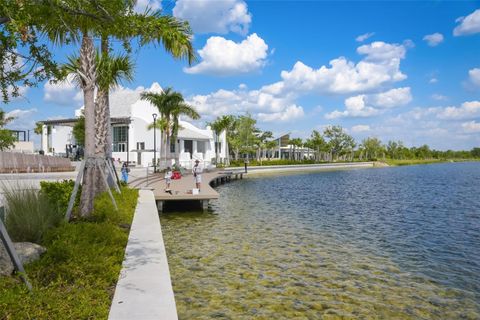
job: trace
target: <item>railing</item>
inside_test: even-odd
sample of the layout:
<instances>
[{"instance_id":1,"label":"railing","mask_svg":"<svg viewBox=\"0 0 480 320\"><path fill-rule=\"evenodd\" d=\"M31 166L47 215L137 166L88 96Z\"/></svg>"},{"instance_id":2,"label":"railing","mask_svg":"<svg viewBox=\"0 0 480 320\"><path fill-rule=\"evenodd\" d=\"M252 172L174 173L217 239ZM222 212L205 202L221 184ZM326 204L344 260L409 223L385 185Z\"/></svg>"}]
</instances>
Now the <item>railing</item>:
<instances>
[{"instance_id":1,"label":"railing","mask_svg":"<svg viewBox=\"0 0 480 320\"><path fill-rule=\"evenodd\" d=\"M71 164L70 160L66 158L32 154L28 154L12 152L0 152L0 173L14 173L37 172L71 171L74 171L74 168Z\"/></svg>"}]
</instances>

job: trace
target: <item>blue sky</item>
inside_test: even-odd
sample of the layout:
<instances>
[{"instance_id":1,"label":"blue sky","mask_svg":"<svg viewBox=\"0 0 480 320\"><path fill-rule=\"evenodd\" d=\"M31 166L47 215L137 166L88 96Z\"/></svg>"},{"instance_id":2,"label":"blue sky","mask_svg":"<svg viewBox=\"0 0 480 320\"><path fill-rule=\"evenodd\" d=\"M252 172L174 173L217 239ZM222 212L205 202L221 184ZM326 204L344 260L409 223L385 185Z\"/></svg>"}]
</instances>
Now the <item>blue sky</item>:
<instances>
[{"instance_id":1,"label":"blue sky","mask_svg":"<svg viewBox=\"0 0 480 320\"><path fill-rule=\"evenodd\" d=\"M135 51L132 57L136 63L136 75L133 83L125 83L119 90L135 89L140 86L147 88L155 82L182 92L187 100L200 111L204 123L220 115L249 113L257 119L259 128L279 134L289 132L294 137L308 138L312 130L321 130L328 125L341 125L359 142L367 136L379 137L385 143L389 140L401 140L408 146L427 144L436 149L469 149L480 145L480 1L426 1L376 2L282 1L204 0L152 1L138 1L138 11L148 4L191 22L195 34L194 45L199 55L199 61L190 67L181 61L175 61L158 48L150 47ZM36 120L73 116L74 109L82 105L81 96L72 84L53 85L47 83L25 90L25 97L1 107L19 118L9 126L19 129L32 129ZM59 61L79 48L53 48Z\"/></svg>"}]
</instances>

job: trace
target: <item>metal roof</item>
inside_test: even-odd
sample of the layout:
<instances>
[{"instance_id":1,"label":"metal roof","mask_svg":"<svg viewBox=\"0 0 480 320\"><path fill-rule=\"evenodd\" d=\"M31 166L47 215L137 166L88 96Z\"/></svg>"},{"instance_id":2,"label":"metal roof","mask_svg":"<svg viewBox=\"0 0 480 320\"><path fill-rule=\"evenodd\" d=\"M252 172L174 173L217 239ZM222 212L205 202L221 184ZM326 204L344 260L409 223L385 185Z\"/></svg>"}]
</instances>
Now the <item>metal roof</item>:
<instances>
[{"instance_id":1,"label":"metal roof","mask_svg":"<svg viewBox=\"0 0 480 320\"><path fill-rule=\"evenodd\" d=\"M46 125L56 125L73 126L78 120L78 118L65 118L67 119L62 119L46 120L38 121ZM112 117L111 120L111 124L127 124L131 123L131 118L129 117Z\"/></svg>"}]
</instances>

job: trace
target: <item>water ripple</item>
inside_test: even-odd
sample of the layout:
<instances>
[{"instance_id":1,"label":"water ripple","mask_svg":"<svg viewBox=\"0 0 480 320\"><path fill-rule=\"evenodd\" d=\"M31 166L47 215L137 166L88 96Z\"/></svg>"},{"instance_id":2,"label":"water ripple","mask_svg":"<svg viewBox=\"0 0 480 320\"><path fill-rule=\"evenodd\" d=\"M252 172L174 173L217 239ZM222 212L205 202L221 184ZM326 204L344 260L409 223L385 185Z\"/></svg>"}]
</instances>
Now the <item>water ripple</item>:
<instances>
[{"instance_id":1,"label":"water ripple","mask_svg":"<svg viewBox=\"0 0 480 320\"><path fill-rule=\"evenodd\" d=\"M478 196L480 176L480 163L463 163L364 170L357 170L250 178L219 187L220 200L213 202L210 213L170 213L161 218L179 315L181 319L310 319L348 318L369 319L480 319L480 200Z\"/></svg>"}]
</instances>

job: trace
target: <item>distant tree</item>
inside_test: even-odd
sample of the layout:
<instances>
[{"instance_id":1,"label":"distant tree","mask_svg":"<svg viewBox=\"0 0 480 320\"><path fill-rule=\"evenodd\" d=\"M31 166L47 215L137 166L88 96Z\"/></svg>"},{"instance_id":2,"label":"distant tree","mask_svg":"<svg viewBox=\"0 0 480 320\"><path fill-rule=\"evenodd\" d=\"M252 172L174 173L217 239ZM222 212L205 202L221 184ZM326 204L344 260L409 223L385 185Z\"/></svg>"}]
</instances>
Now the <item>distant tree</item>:
<instances>
[{"instance_id":1,"label":"distant tree","mask_svg":"<svg viewBox=\"0 0 480 320\"><path fill-rule=\"evenodd\" d=\"M299 160L299 156L297 155L296 150L297 148L301 148L303 145L303 140L300 138L291 138L289 141L289 143L292 147L293 145L293 151L291 154L291 159L294 160Z\"/></svg>"},{"instance_id":2,"label":"distant tree","mask_svg":"<svg viewBox=\"0 0 480 320\"><path fill-rule=\"evenodd\" d=\"M213 130L218 132L217 133L219 134L225 130L226 134L226 156L225 163L227 166L230 162L230 148L232 144L233 136L233 134L235 126L236 118L232 115L224 115L220 117L217 117L213 123Z\"/></svg>"},{"instance_id":3,"label":"distant tree","mask_svg":"<svg viewBox=\"0 0 480 320\"><path fill-rule=\"evenodd\" d=\"M265 132L258 131L257 136L257 141L256 139L257 145L257 162L259 159L260 163L261 163L264 156L264 151L266 150L268 141L273 138L273 133L270 131L263 131Z\"/></svg>"},{"instance_id":4,"label":"distant tree","mask_svg":"<svg viewBox=\"0 0 480 320\"><path fill-rule=\"evenodd\" d=\"M324 131L324 135L328 140L328 145L333 157L336 158L349 152L353 151L356 145L355 140L349 135L345 132L341 126L328 126Z\"/></svg>"},{"instance_id":5,"label":"distant tree","mask_svg":"<svg viewBox=\"0 0 480 320\"><path fill-rule=\"evenodd\" d=\"M85 118L83 114L78 118L78 119L74 126L72 130L72 133L76 141L77 145L79 145L83 147L85 146Z\"/></svg>"},{"instance_id":6,"label":"distant tree","mask_svg":"<svg viewBox=\"0 0 480 320\"><path fill-rule=\"evenodd\" d=\"M235 160L238 160L240 152L249 155L249 154L255 151L254 145L255 145L257 138L256 133L258 133L258 129L256 127L256 120L252 118L250 114L239 116L234 118L233 129L231 132L230 139L229 143L231 144L233 151L235 155Z\"/></svg>"},{"instance_id":7,"label":"distant tree","mask_svg":"<svg viewBox=\"0 0 480 320\"><path fill-rule=\"evenodd\" d=\"M149 102L157 108L160 115L160 119L162 124L161 129L163 133L162 135L161 154L163 152L166 161L169 153L167 149L170 145L172 138L175 140L178 133L179 125L179 118L181 115L185 115L193 119L199 119L200 116L196 110L185 102L181 93L175 91L171 88L167 88L162 93L144 92L141 95L141 99Z\"/></svg>"},{"instance_id":8,"label":"distant tree","mask_svg":"<svg viewBox=\"0 0 480 320\"><path fill-rule=\"evenodd\" d=\"M42 135L43 131L43 123L41 122L36 122L35 124L34 133L38 135Z\"/></svg>"},{"instance_id":9,"label":"distant tree","mask_svg":"<svg viewBox=\"0 0 480 320\"><path fill-rule=\"evenodd\" d=\"M378 138L374 137L370 137L363 140L360 146L360 150L365 154L365 158L369 160L377 160L377 159L380 155L381 154L385 152L385 149L381 142Z\"/></svg>"},{"instance_id":10,"label":"distant tree","mask_svg":"<svg viewBox=\"0 0 480 320\"><path fill-rule=\"evenodd\" d=\"M328 151L328 146L324 138L321 134L321 133L316 130L313 130L311 134L310 138L308 138L305 144L308 148L313 149L315 153L315 160L318 161L320 160L320 152Z\"/></svg>"},{"instance_id":11,"label":"distant tree","mask_svg":"<svg viewBox=\"0 0 480 320\"><path fill-rule=\"evenodd\" d=\"M472 157L476 158L480 158L480 147L477 147L473 148L470 152Z\"/></svg>"},{"instance_id":12,"label":"distant tree","mask_svg":"<svg viewBox=\"0 0 480 320\"><path fill-rule=\"evenodd\" d=\"M10 130L4 128L4 126L14 119L13 117L6 117L6 116L5 112L1 109L0 110L0 151L11 148L14 144L16 140L16 139Z\"/></svg>"}]
</instances>

